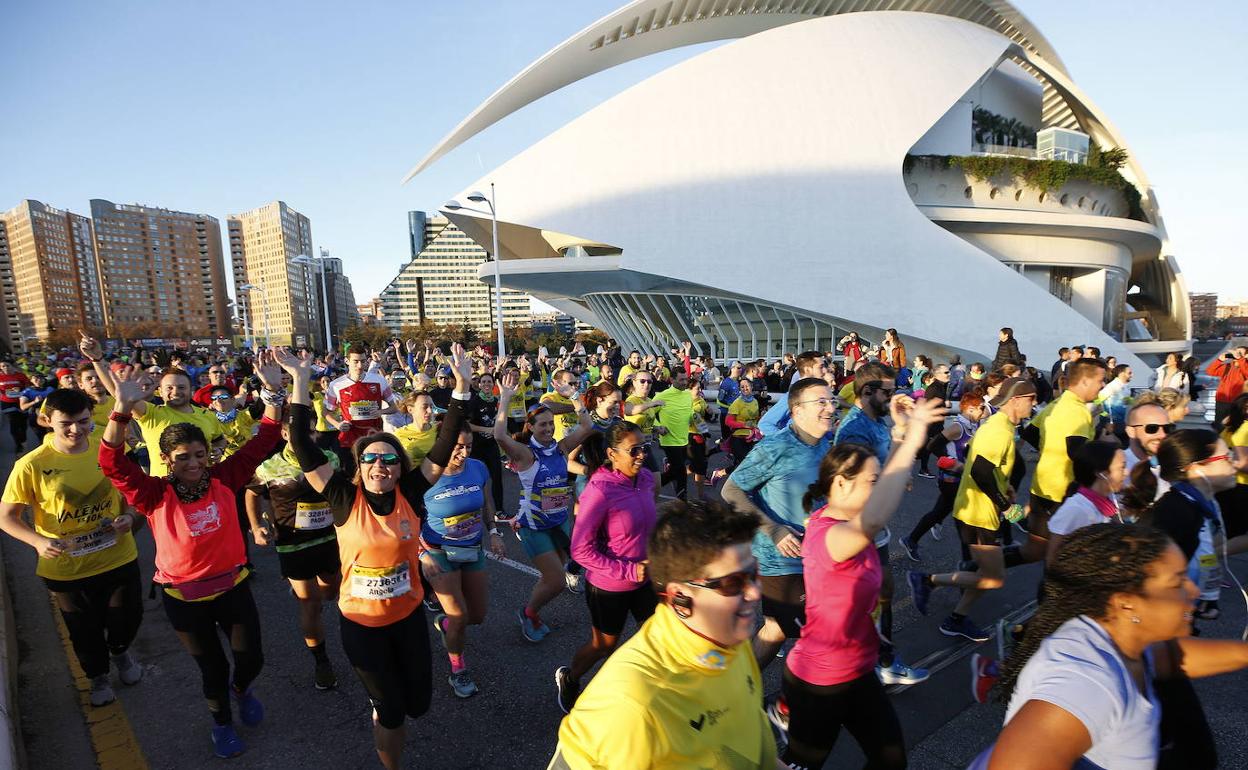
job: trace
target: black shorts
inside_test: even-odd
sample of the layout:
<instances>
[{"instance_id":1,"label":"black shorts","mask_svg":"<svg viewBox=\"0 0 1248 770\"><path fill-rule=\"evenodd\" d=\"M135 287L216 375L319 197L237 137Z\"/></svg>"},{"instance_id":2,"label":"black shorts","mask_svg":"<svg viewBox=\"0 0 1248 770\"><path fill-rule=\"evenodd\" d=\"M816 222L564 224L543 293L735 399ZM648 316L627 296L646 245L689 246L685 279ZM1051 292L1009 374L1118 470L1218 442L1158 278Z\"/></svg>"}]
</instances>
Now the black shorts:
<instances>
[{"instance_id":1,"label":"black shorts","mask_svg":"<svg viewBox=\"0 0 1248 770\"><path fill-rule=\"evenodd\" d=\"M801 573L775 576L765 575L760 576L762 596L762 610L765 617L774 619L788 638L797 639L800 635L801 628L805 623L805 598L804 577Z\"/></svg>"},{"instance_id":2,"label":"black shorts","mask_svg":"<svg viewBox=\"0 0 1248 770\"><path fill-rule=\"evenodd\" d=\"M283 578L295 580L312 580L318 576L336 573L340 571L340 561L336 538L329 541L295 551L278 553L280 572Z\"/></svg>"},{"instance_id":3,"label":"black shorts","mask_svg":"<svg viewBox=\"0 0 1248 770\"><path fill-rule=\"evenodd\" d=\"M585 596L593 628L608 636L619 636L623 631L627 618L631 614L638 626L653 614L657 605L657 597L652 585L648 582L631 591L610 591L598 588L588 581Z\"/></svg>"},{"instance_id":4,"label":"black shorts","mask_svg":"<svg viewBox=\"0 0 1248 770\"><path fill-rule=\"evenodd\" d=\"M1003 547L1000 529L991 530L967 524L959 520L955 520L962 544L969 546L990 546Z\"/></svg>"},{"instance_id":5,"label":"black shorts","mask_svg":"<svg viewBox=\"0 0 1248 770\"><path fill-rule=\"evenodd\" d=\"M1034 536L1047 539L1049 535L1049 520L1061 504L1035 495L1029 495L1029 511L1027 521L1027 532Z\"/></svg>"}]
</instances>

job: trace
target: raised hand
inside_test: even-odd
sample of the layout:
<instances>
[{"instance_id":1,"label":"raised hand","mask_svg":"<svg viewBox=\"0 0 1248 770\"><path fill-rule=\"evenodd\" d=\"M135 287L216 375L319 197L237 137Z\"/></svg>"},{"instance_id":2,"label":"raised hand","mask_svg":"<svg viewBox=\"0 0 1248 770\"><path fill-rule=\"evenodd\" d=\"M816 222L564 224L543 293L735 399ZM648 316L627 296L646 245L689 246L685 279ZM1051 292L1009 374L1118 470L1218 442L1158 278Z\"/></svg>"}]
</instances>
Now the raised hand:
<instances>
[{"instance_id":1,"label":"raised hand","mask_svg":"<svg viewBox=\"0 0 1248 770\"><path fill-rule=\"evenodd\" d=\"M257 359L255 371L262 384L267 390L275 392L281 389L281 369L275 360L275 349L262 352ZM307 356L309 352L305 351L302 355Z\"/></svg>"},{"instance_id":2,"label":"raised hand","mask_svg":"<svg viewBox=\"0 0 1248 770\"><path fill-rule=\"evenodd\" d=\"M81 329L77 331L80 333L79 350L83 357L88 359L97 360L103 358L103 350L98 340L89 336Z\"/></svg>"},{"instance_id":3,"label":"raised hand","mask_svg":"<svg viewBox=\"0 0 1248 770\"><path fill-rule=\"evenodd\" d=\"M935 400L924 400L919 402L911 402L906 428L905 441L911 441L924 442L930 425L942 422L948 413L942 402Z\"/></svg>"},{"instance_id":4,"label":"raised hand","mask_svg":"<svg viewBox=\"0 0 1248 770\"><path fill-rule=\"evenodd\" d=\"M901 393L897 393L892 396L889 405L889 410L895 426L900 429L905 428L907 425L914 408L915 403L912 397Z\"/></svg>"},{"instance_id":5,"label":"raised hand","mask_svg":"<svg viewBox=\"0 0 1248 770\"><path fill-rule=\"evenodd\" d=\"M407 339L405 345L408 353L414 353L417 348L417 342L413 339Z\"/></svg>"},{"instance_id":6,"label":"raised hand","mask_svg":"<svg viewBox=\"0 0 1248 770\"><path fill-rule=\"evenodd\" d=\"M473 360L460 343L452 343L451 350L452 371L456 380L456 392L466 392L470 390L470 385L473 372Z\"/></svg>"},{"instance_id":7,"label":"raised hand","mask_svg":"<svg viewBox=\"0 0 1248 770\"><path fill-rule=\"evenodd\" d=\"M310 380L312 360L311 354L306 351L299 355L292 353L289 348L281 347L273 350L271 360L291 375L297 381L301 376Z\"/></svg>"},{"instance_id":8,"label":"raised hand","mask_svg":"<svg viewBox=\"0 0 1248 770\"><path fill-rule=\"evenodd\" d=\"M510 398L515 394L519 384L519 375L516 370L512 369L506 372L499 381L500 403L505 404L509 403Z\"/></svg>"},{"instance_id":9,"label":"raised hand","mask_svg":"<svg viewBox=\"0 0 1248 770\"><path fill-rule=\"evenodd\" d=\"M146 400L152 392L141 380L142 376L138 370L133 368L125 368L116 373L115 378L116 392L113 394L116 400L115 411L122 413L129 413L135 405Z\"/></svg>"}]
</instances>

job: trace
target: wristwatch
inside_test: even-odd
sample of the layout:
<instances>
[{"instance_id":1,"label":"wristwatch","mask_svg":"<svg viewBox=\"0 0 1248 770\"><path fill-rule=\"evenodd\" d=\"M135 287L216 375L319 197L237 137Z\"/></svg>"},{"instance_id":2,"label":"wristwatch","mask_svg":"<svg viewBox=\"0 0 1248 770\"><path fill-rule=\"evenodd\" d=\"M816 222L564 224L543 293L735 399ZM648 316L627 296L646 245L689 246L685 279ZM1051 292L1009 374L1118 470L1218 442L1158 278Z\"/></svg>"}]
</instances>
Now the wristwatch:
<instances>
[{"instance_id":1,"label":"wristwatch","mask_svg":"<svg viewBox=\"0 0 1248 770\"><path fill-rule=\"evenodd\" d=\"M502 536L500 531L495 526L490 528L489 533L494 536Z\"/></svg>"}]
</instances>

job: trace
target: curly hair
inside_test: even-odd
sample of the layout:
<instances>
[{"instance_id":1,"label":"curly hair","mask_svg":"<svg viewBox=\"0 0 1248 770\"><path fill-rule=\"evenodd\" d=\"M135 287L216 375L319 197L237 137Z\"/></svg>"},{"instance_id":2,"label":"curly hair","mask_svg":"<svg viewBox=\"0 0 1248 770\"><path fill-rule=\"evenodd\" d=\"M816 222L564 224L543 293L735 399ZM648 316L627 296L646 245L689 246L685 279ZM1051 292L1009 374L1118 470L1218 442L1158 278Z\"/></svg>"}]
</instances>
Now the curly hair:
<instances>
[{"instance_id":1,"label":"curly hair","mask_svg":"<svg viewBox=\"0 0 1248 770\"><path fill-rule=\"evenodd\" d=\"M669 583L711 577L702 573L706 566L717 559L725 548L751 542L758 525L754 517L721 502L673 500L660 506L657 523L648 541L649 573L652 581L661 588Z\"/></svg>"},{"instance_id":2,"label":"curly hair","mask_svg":"<svg viewBox=\"0 0 1248 770\"><path fill-rule=\"evenodd\" d=\"M1118 593L1139 594L1149 574L1149 566L1159 559L1172 542L1165 533L1145 525L1104 523L1084 527L1071 534L1062 544L1053 563L1047 570L1045 578L1045 596L1033 618L1027 623L1025 636L1014 646L1004 663L996 689L998 699L1008 700L1016 685L1020 673L1042 642L1067 621L1083 614L1097 620L1106 620L1111 597Z\"/></svg>"}]
</instances>

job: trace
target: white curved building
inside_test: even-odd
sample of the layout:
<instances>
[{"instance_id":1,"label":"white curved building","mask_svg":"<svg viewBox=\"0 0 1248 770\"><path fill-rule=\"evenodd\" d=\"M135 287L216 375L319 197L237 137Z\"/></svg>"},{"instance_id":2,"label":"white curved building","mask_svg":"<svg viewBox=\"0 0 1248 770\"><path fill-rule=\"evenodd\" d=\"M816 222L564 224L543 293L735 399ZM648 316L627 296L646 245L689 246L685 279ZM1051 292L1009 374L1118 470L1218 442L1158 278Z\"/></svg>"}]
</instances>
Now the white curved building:
<instances>
[{"instance_id":1,"label":"white curved building","mask_svg":"<svg viewBox=\"0 0 1248 770\"><path fill-rule=\"evenodd\" d=\"M1031 361L1046 367L1061 344L1090 343L1145 372L1141 357L1190 347L1187 295L1148 179L1118 132L1072 81L1051 45L1011 4L994 0L636 0L552 49L493 95L421 161L409 178L486 127L569 83L629 60L694 43L732 39L617 94L464 188L465 192L495 184L501 200L499 229L502 281L611 332L627 347L659 352L683 338L717 359L772 357L797 349L825 349L850 329L872 339L894 326L913 353L990 358L999 326L1011 326ZM1098 148L1128 151L1120 176L1079 164L1068 178L1025 179L1070 168L1037 161L1037 154L1060 157L1084 135ZM466 234L491 249L490 218L460 210L445 212ZM989 174L993 156L1013 160L1016 173Z\"/></svg>"}]
</instances>

